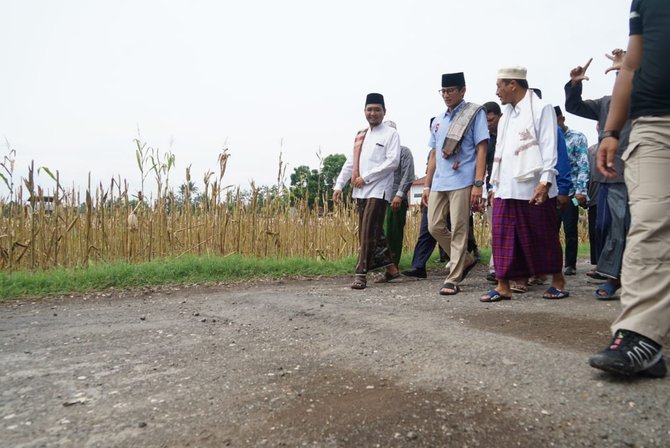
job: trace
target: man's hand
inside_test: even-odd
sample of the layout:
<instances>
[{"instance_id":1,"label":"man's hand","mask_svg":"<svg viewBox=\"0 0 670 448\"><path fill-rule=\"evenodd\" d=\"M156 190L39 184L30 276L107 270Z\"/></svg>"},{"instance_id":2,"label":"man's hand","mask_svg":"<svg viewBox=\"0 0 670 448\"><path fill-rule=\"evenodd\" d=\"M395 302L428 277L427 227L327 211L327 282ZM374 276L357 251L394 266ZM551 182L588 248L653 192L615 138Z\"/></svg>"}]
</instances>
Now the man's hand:
<instances>
[{"instance_id":1,"label":"man's hand","mask_svg":"<svg viewBox=\"0 0 670 448\"><path fill-rule=\"evenodd\" d=\"M471 190L471 197L470 201L471 205L471 209L475 211L480 211L482 207L482 202L483 188L481 187L473 186Z\"/></svg>"},{"instance_id":2,"label":"man's hand","mask_svg":"<svg viewBox=\"0 0 670 448\"><path fill-rule=\"evenodd\" d=\"M529 202L530 204L540 205L548 200L548 191L549 190L548 186L542 183L538 183L535 189L532 197Z\"/></svg>"},{"instance_id":3,"label":"man's hand","mask_svg":"<svg viewBox=\"0 0 670 448\"><path fill-rule=\"evenodd\" d=\"M399 196L394 196L394 197L391 203L391 206L394 211L398 211L400 209L402 202L402 198Z\"/></svg>"},{"instance_id":4,"label":"man's hand","mask_svg":"<svg viewBox=\"0 0 670 448\"><path fill-rule=\"evenodd\" d=\"M356 188L360 188L364 186L365 185L365 181L362 176L361 178L360 176L353 180L352 185Z\"/></svg>"},{"instance_id":5,"label":"man's hand","mask_svg":"<svg viewBox=\"0 0 670 448\"><path fill-rule=\"evenodd\" d=\"M557 205L559 209L561 209L570 204L570 200L568 195L560 195L560 193L557 197Z\"/></svg>"},{"instance_id":6,"label":"man's hand","mask_svg":"<svg viewBox=\"0 0 670 448\"><path fill-rule=\"evenodd\" d=\"M611 55L607 54L605 56L612 61L612 66L608 68L605 72L605 74L615 70L618 71L621 69L626 52L624 50L617 48L612 51Z\"/></svg>"},{"instance_id":7,"label":"man's hand","mask_svg":"<svg viewBox=\"0 0 670 448\"><path fill-rule=\"evenodd\" d=\"M586 195L580 194L575 194L574 197L577 201L579 206L583 208L586 208L587 204L587 200Z\"/></svg>"},{"instance_id":8,"label":"man's hand","mask_svg":"<svg viewBox=\"0 0 670 448\"><path fill-rule=\"evenodd\" d=\"M578 83L584 80L589 80L589 76L586 76L586 72L591 63L594 58L590 58L588 62L583 66L579 66L571 70L570 75L571 85L574 86Z\"/></svg>"},{"instance_id":9,"label":"man's hand","mask_svg":"<svg viewBox=\"0 0 670 448\"><path fill-rule=\"evenodd\" d=\"M612 178L616 177L618 173L617 172L614 165L614 158L619 145L619 140L613 137L605 137L600 143L597 153L597 168L605 177Z\"/></svg>"},{"instance_id":10,"label":"man's hand","mask_svg":"<svg viewBox=\"0 0 670 448\"><path fill-rule=\"evenodd\" d=\"M422 202L423 206L428 207L428 201L430 194L430 189L427 189L425 187L422 193Z\"/></svg>"},{"instance_id":11,"label":"man's hand","mask_svg":"<svg viewBox=\"0 0 670 448\"><path fill-rule=\"evenodd\" d=\"M332 198L334 203L338 203L340 200L342 192L341 190L334 190L333 192L333 196Z\"/></svg>"}]
</instances>

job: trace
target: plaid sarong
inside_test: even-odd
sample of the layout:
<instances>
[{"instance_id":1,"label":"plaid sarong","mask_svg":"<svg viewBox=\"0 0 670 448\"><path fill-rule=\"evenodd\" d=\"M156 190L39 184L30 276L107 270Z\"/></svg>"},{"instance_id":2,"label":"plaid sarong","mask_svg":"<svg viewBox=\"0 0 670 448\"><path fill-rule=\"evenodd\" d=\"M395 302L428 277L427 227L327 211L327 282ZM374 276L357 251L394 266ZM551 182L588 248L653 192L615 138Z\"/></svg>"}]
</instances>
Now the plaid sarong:
<instances>
[{"instance_id":1,"label":"plaid sarong","mask_svg":"<svg viewBox=\"0 0 670 448\"><path fill-rule=\"evenodd\" d=\"M359 240L360 244L359 257L355 272L357 274L365 274L369 271L387 266L393 263L391 251L387 240L383 231L383 225L385 217L385 212L388 204L385 199L373 198L366 199L356 199L359 217Z\"/></svg>"},{"instance_id":2,"label":"plaid sarong","mask_svg":"<svg viewBox=\"0 0 670 448\"><path fill-rule=\"evenodd\" d=\"M548 275L561 272L562 266L562 250L559 238L559 230L555 199L550 199L540 205L531 204L526 200L502 199L495 197L492 218L492 242L496 277L500 279L521 279L533 276Z\"/></svg>"}]
</instances>

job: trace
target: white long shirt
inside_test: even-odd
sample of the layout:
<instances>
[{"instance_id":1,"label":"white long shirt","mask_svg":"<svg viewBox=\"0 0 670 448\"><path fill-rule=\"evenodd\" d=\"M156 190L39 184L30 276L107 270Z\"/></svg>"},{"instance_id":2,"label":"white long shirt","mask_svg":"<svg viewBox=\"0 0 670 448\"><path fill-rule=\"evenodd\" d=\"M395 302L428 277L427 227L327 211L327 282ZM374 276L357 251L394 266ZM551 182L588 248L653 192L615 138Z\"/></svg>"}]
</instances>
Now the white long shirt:
<instances>
[{"instance_id":1,"label":"white long shirt","mask_svg":"<svg viewBox=\"0 0 670 448\"><path fill-rule=\"evenodd\" d=\"M376 198L385 199L390 202L395 194L393 190L394 171L399 165L401 153L399 135L395 129L383 123L368 130L362 145L359 163L359 173L366 183L360 188L353 188L352 197L359 199ZM354 156L352 147L351 152L342 168L335 185L334 190L342 190L353 174L353 166Z\"/></svg>"},{"instance_id":2,"label":"white long shirt","mask_svg":"<svg viewBox=\"0 0 670 448\"><path fill-rule=\"evenodd\" d=\"M550 198L557 196L558 192L556 182L557 146L557 125L555 112L551 104L545 103L536 96L532 97L533 107L532 115L535 129L526 129L531 114L530 95L534 95L530 89L525 96L515 107L509 104L504 107L502 117L498 125L496 148L496 157L500 156L500 173L497 184L493 188L496 198L506 199L531 200L538 183L542 181L552 182L548 194ZM515 178L514 168L511 162L515 152L520 145L520 134L530 132L534 135L537 130L540 153L542 160L542 170L538 172L528 180L520 181ZM501 140L501 133L505 135Z\"/></svg>"}]
</instances>

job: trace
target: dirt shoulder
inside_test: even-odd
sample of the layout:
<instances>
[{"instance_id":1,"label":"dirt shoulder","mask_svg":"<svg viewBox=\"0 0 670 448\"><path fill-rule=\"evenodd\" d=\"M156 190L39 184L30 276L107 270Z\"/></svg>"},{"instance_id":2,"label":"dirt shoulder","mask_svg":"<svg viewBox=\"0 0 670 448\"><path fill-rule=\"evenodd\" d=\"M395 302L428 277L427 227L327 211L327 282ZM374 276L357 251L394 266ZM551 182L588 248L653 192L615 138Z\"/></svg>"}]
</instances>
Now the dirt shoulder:
<instances>
[{"instance_id":1,"label":"dirt shoulder","mask_svg":"<svg viewBox=\"0 0 670 448\"><path fill-rule=\"evenodd\" d=\"M349 289L350 278L278 281L215 287L174 288L0 303L0 439L5 447L102 447L339 446L599 447L666 447L670 445L670 380L617 379L588 367L588 355L603 348L609 339L609 322L619 313L619 301L601 302L592 298L594 286L586 283L582 264L576 277L569 277L570 298L556 301L541 300L542 286L506 302L483 304L476 299L487 289L484 265L472 271L460 294L447 298L437 295L443 276L435 271L426 279L371 286L362 292Z\"/></svg>"}]
</instances>

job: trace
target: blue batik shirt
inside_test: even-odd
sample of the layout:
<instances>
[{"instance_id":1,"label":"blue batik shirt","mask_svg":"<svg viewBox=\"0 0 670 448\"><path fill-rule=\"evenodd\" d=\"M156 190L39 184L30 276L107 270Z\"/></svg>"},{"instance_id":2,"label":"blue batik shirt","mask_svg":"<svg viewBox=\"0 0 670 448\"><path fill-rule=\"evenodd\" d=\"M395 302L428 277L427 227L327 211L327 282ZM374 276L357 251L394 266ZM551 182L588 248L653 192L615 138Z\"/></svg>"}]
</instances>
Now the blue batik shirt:
<instances>
[{"instance_id":1,"label":"blue batik shirt","mask_svg":"<svg viewBox=\"0 0 670 448\"><path fill-rule=\"evenodd\" d=\"M436 167L431 186L431 191L452 191L472 186L474 181L476 164L476 145L489 138L485 109L480 110L465 134L460 148L457 153L445 159L442 154L442 146L444 142L453 117L466 102L463 101L450 112L448 111L436 117L431 128L429 147L435 149ZM454 162L460 161L458 168L454 169Z\"/></svg>"},{"instance_id":2,"label":"blue batik shirt","mask_svg":"<svg viewBox=\"0 0 670 448\"><path fill-rule=\"evenodd\" d=\"M571 196L576 194L583 195L587 195L590 170L589 166L588 145L585 135L580 132L569 129L565 134L565 138L571 169L571 178L573 186L570 192Z\"/></svg>"}]
</instances>

